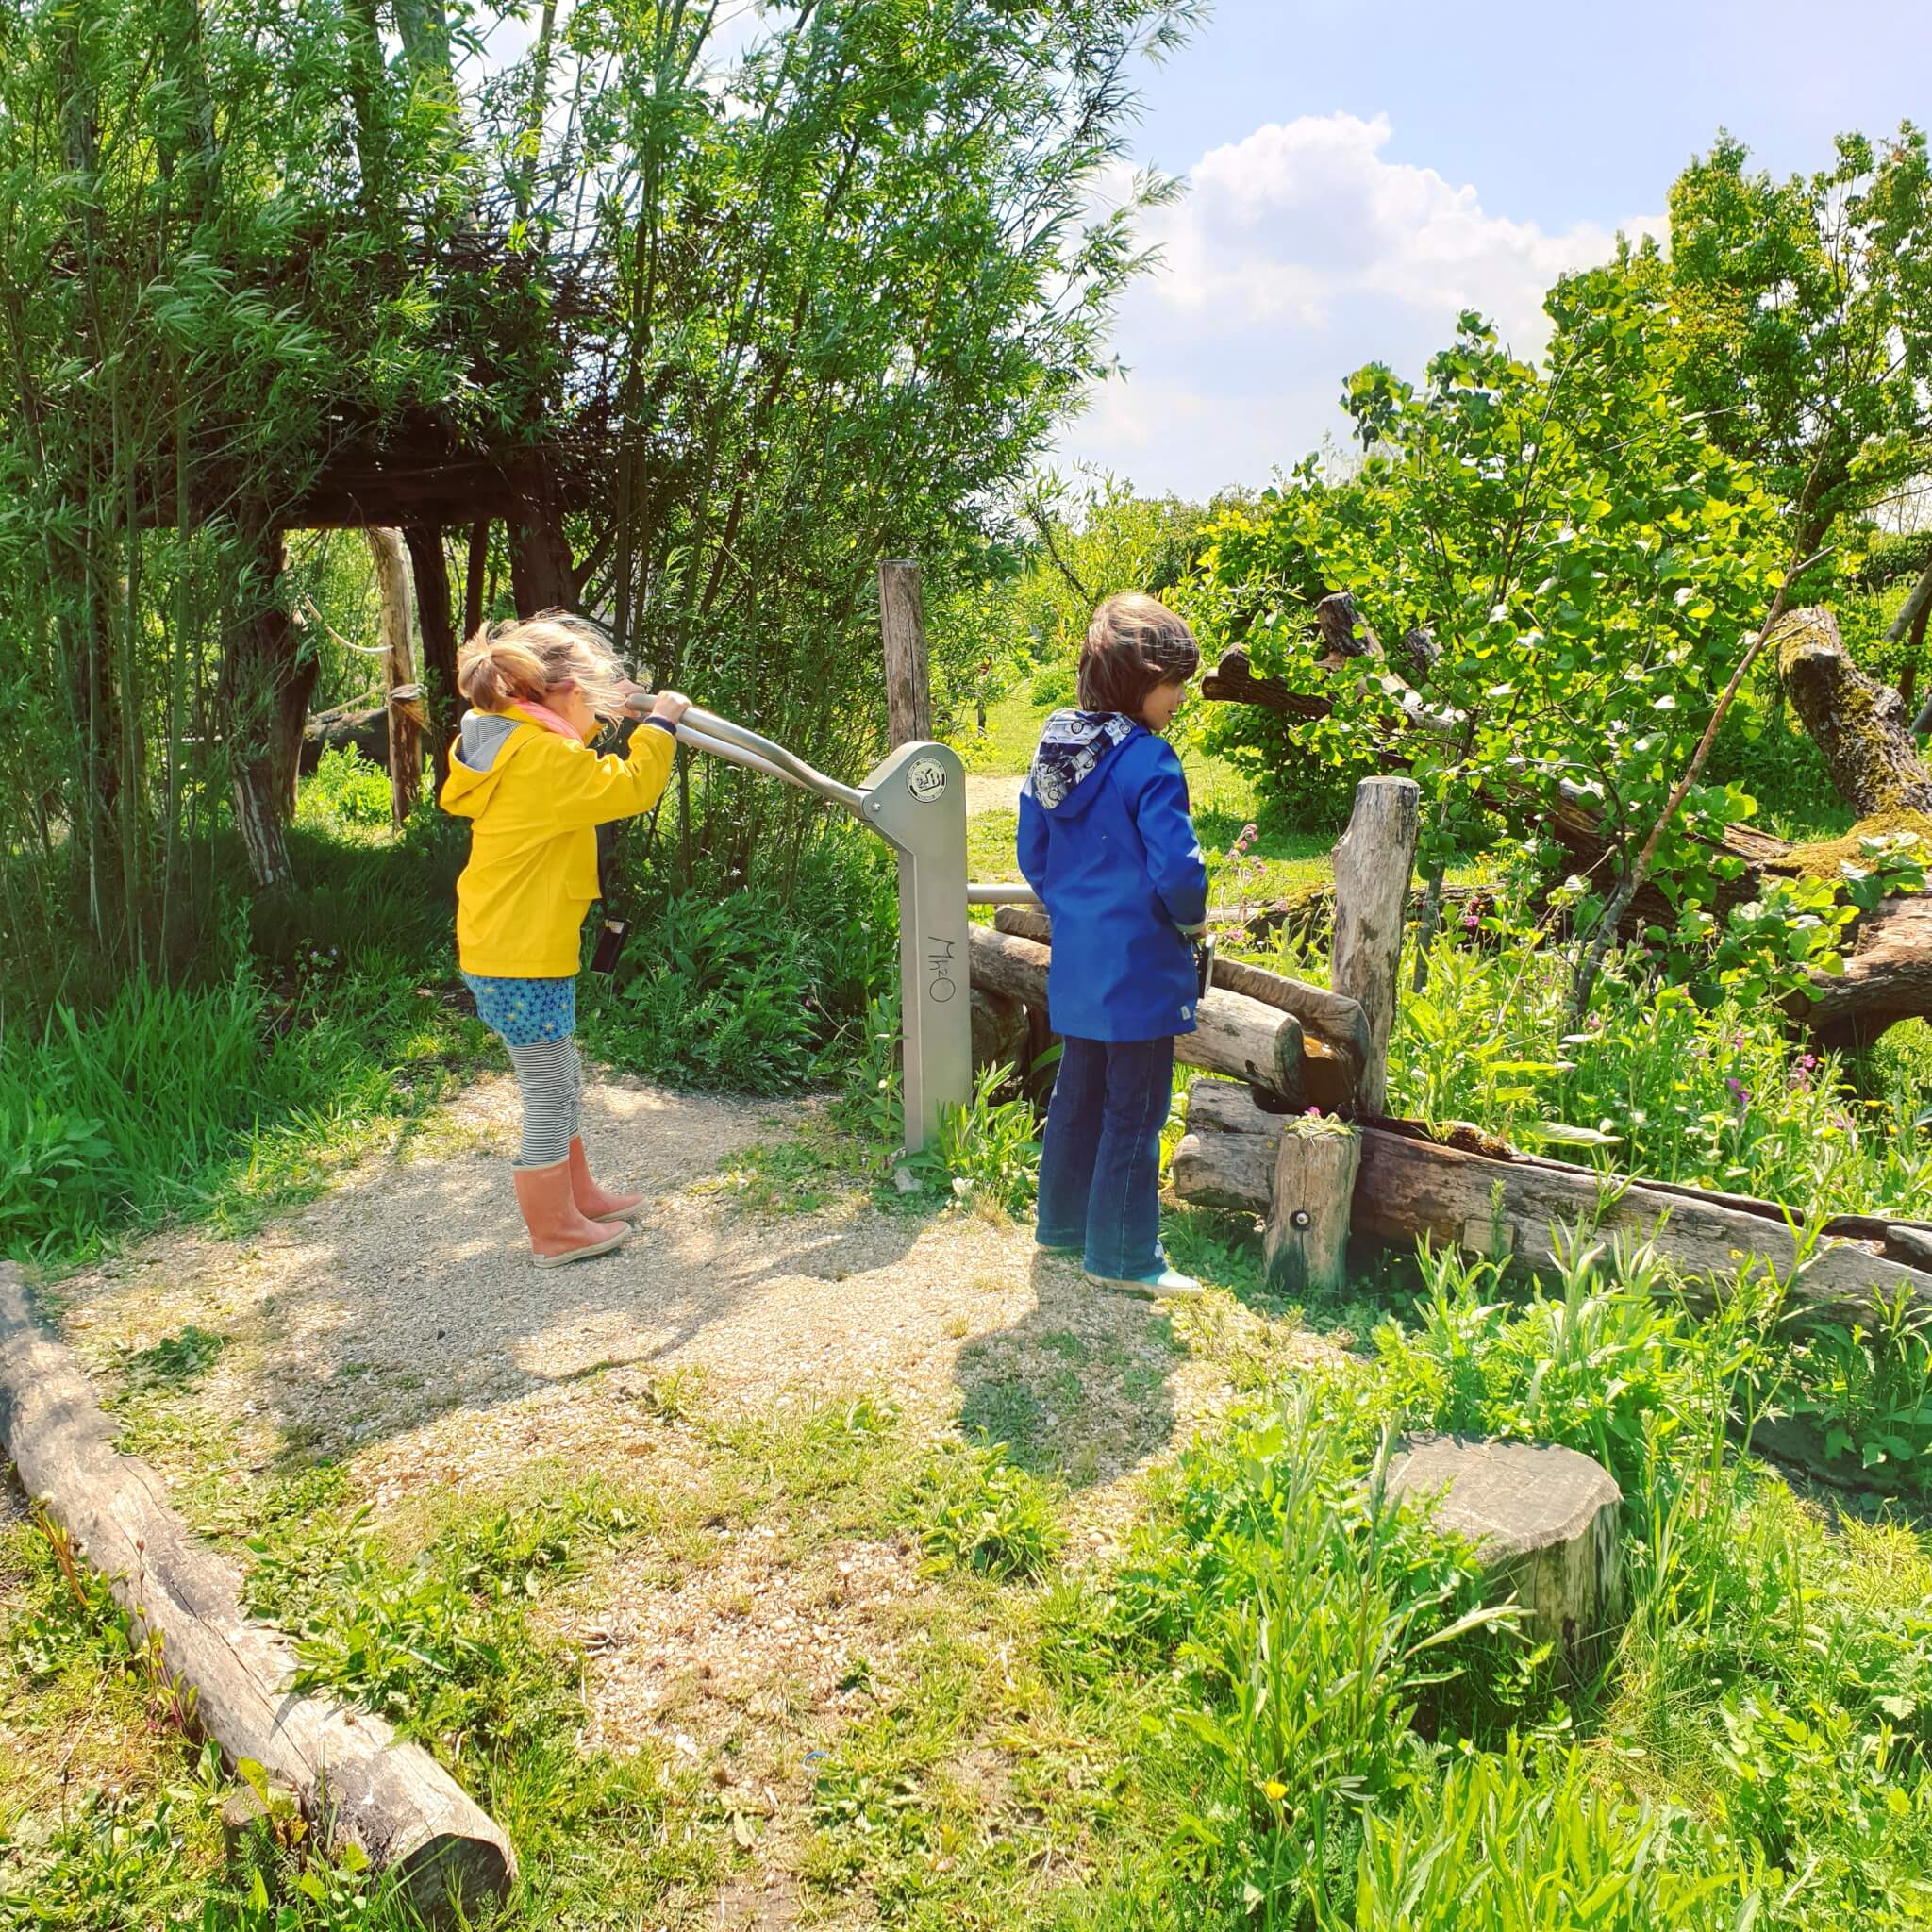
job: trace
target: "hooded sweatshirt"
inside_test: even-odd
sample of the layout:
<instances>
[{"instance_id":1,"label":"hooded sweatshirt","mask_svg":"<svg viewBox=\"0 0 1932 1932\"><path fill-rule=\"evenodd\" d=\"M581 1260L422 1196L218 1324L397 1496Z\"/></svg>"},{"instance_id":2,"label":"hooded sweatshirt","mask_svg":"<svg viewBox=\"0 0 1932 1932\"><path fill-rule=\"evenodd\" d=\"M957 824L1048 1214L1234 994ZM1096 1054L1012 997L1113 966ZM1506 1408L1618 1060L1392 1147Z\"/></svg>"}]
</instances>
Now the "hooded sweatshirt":
<instances>
[{"instance_id":1,"label":"hooded sweatshirt","mask_svg":"<svg viewBox=\"0 0 1932 1932\"><path fill-rule=\"evenodd\" d=\"M1140 722L1117 713L1058 710L1048 718L1019 803L1018 856L1022 873L1045 904L1054 927L1048 994L1051 1025L1061 1034L1111 1041L1143 1041L1194 1030L1198 981L1189 936L1206 918L1207 876L1179 758L1169 744Z\"/></svg>"},{"instance_id":2,"label":"hooded sweatshirt","mask_svg":"<svg viewBox=\"0 0 1932 1932\"><path fill-rule=\"evenodd\" d=\"M578 971L581 921L598 891L596 825L648 810L663 793L675 754L675 734L648 724L635 730L625 755L597 755L573 736L559 735L514 707L503 713L468 713L451 752L450 771L439 799L443 810L473 821L472 856L458 883L457 935L462 971L488 977L564 977Z\"/></svg>"}]
</instances>

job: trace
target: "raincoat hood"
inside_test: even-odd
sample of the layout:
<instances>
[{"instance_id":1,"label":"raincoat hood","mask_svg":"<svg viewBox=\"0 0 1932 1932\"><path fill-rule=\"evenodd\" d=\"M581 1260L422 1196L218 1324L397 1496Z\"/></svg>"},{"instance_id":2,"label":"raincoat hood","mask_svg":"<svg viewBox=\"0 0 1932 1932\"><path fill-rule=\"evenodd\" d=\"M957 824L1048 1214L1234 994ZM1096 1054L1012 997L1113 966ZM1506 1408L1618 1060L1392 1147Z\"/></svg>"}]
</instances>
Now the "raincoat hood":
<instances>
[{"instance_id":1,"label":"raincoat hood","mask_svg":"<svg viewBox=\"0 0 1932 1932\"><path fill-rule=\"evenodd\" d=\"M522 716L472 711L462 718L458 741L452 748L449 774L440 799L442 808L456 815L475 819L485 810L501 784L503 774L518 749L516 740L520 731L525 741L535 735L535 726Z\"/></svg>"},{"instance_id":2,"label":"raincoat hood","mask_svg":"<svg viewBox=\"0 0 1932 1932\"><path fill-rule=\"evenodd\" d=\"M1122 745L1147 729L1143 724L1122 713L1062 708L1047 717L1023 791L1047 812L1066 822L1082 817L1101 789L1090 782L1108 767Z\"/></svg>"}]
</instances>

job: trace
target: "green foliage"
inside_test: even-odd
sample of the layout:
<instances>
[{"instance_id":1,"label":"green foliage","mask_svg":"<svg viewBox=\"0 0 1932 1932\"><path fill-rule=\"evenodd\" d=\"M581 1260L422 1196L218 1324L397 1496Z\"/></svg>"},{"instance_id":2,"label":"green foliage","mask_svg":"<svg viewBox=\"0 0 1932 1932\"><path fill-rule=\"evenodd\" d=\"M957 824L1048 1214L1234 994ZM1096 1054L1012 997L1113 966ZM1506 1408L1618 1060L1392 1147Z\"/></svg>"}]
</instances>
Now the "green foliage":
<instances>
[{"instance_id":1,"label":"green foliage","mask_svg":"<svg viewBox=\"0 0 1932 1932\"><path fill-rule=\"evenodd\" d=\"M1628 1491L1641 1486L1657 1433L1692 1427L1704 1414L1707 1391L1696 1379L1686 1318L1670 1302L1674 1282L1649 1248L1621 1243L1610 1249L1572 1235L1559 1249L1556 1295L1538 1289L1525 1307L1506 1301L1496 1269L1457 1249L1424 1252L1424 1289L1411 1327L1391 1320L1378 1327L1374 1342L1391 1402L1411 1421L1445 1432L1560 1442L1592 1456Z\"/></svg>"},{"instance_id":2,"label":"green foliage","mask_svg":"<svg viewBox=\"0 0 1932 1932\"><path fill-rule=\"evenodd\" d=\"M1042 1576L1063 1539L1047 1493L1038 1479L1008 1460L1004 1444L971 1446L949 1444L928 1466L915 1487L908 1507L933 1572L962 1571L1005 1581L1037 1581Z\"/></svg>"},{"instance_id":3,"label":"green foliage","mask_svg":"<svg viewBox=\"0 0 1932 1932\"><path fill-rule=\"evenodd\" d=\"M36 1836L14 1826L0 1835L0 1925L8 1932L39 1932L49 1926L86 1928L86 1932L120 1932L148 1912L191 1910L197 1901L200 1885L177 1864L184 1828L183 1802L167 1795L150 1806L129 1793L85 1791L68 1812Z\"/></svg>"},{"instance_id":4,"label":"green foliage","mask_svg":"<svg viewBox=\"0 0 1932 1932\"><path fill-rule=\"evenodd\" d=\"M619 1065L676 1085L720 1086L751 1092L791 1091L860 1050L869 1000L895 975L896 890L890 856L880 842L854 827L827 824L793 862L789 877L774 876L777 868L729 868L691 889L670 887L664 867L622 860L615 871L615 908L634 924L613 982L587 974L579 980L579 1022L588 1050Z\"/></svg>"},{"instance_id":5,"label":"green foliage","mask_svg":"<svg viewBox=\"0 0 1932 1932\"><path fill-rule=\"evenodd\" d=\"M1673 385L1690 408L1704 414L1716 443L1758 464L1770 488L1793 508L1797 552L1809 555L1841 513L1861 511L1923 469L1932 430L1924 379L1932 364L1932 178L1924 134L1907 122L1882 145L1857 134L1840 136L1831 167L1783 181L1747 173L1747 147L1723 132L1708 154L1693 160L1671 190L1669 291L1683 349Z\"/></svg>"},{"instance_id":6,"label":"green foliage","mask_svg":"<svg viewBox=\"0 0 1932 1932\"><path fill-rule=\"evenodd\" d=\"M638 1070L677 1084L731 1086L753 1091L781 1091L800 1085L811 1071L820 1032L811 1005L811 941L784 918L774 896L748 891L722 900L696 893L667 900L647 936L648 950L633 959L599 1025L587 1028L594 1045Z\"/></svg>"},{"instance_id":7,"label":"green foliage","mask_svg":"<svg viewBox=\"0 0 1932 1932\"><path fill-rule=\"evenodd\" d=\"M1908 531L1881 533L1869 537L1864 543L1864 559L1857 575L1860 589L1880 590L1892 585L1904 589L1932 565L1932 527Z\"/></svg>"},{"instance_id":8,"label":"green foliage","mask_svg":"<svg viewBox=\"0 0 1932 1932\"><path fill-rule=\"evenodd\" d=\"M1022 495L1034 540L1028 562L1013 591L1017 616L1053 692L1066 680L1069 696L1053 702L1072 702L1071 681L1093 610L1103 599L1118 591L1135 589L1178 604L1178 592L1197 564L1213 514L1241 498L1234 491L1206 507L1173 498L1154 499L1136 496L1130 483L1109 475L1082 474L1072 480L1048 471L1029 480Z\"/></svg>"},{"instance_id":9,"label":"green foliage","mask_svg":"<svg viewBox=\"0 0 1932 1932\"><path fill-rule=\"evenodd\" d=\"M180 1386L200 1380L228 1343L228 1337L188 1324L180 1331L142 1350L130 1352L125 1358L124 1371L128 1388L134 1391Z\"/></svg>"},{"instance_id":10,"label":"green foliage","mask_svg":"<svg viewBox=\"0 0 1932 1932\"><path fill-rule=\"evenodd\" d=\"M1762 613L1782 556L1771 502L1743 463L1727 458L1685 414L1667 380L1672 318L1659 297L1608 275L1573 278L1550 297L1558 335L1542 372L1515 359L1481 318L1469 313L1419 390L1374 365L1350 378L1345 400L1370 455L1353 478L1330 483L1312 458L1285 490L1211 532L1202 613L1247 645L1256 672L1334 695L1334 711L1298 732L1303 756L1350 778L1397 736L1425 795L1420 866L1429 874L1479 837L1485 812L1499 811L1524 829L1569 787L1601 810L1612 839L1649 829L1705 727L1742 635ZM1364 620L1386 643L1426 630L1441 648L1423 698L1374 665L1324 678L1316 669L1309 599L1326 588L1349 590ZM1736 793L1705 791L1689 798L1659 868L1689 903L1714 891L1710 857L1690 835L1752 810Z\"/></svg>"},{"instance_id":11,"label":"green foliage","mask_svg":"<svg viewBox=\"0 0 1932 1932\"><path fill-rule=\"evenodd\" d=\"M987 1202L1009 1216L1029 1210L1037 1194L1041 1126L1032 1107L1023 1098L998 1098L1013 1080L1012 1071L1001 1065L981 1069L966 1104L942 1108L938 1136L910 1161L914 1174L931 1187L949 1191L957 1198Z\"/></svg>"},{"instance_id":12,"label":"green foliage","mask_svg":"<svg viewBox=\"0 0 1932 1932\"><path fill-rule=\"evenodd\" d=\"M0 1251L46 1262L93 1252L113 1230L174 1215L244 1215L282 1190L306 1188L327 1160L428 1105L444 1080L443 1057L474 1032L422 983L454 977L442 856L408 846L309 848L317 882L309 895L263 902L248 933L234 920L213 965L230 961L210 986L175 986L137 974L92 1011L58 1005L42 1025L14 1024L0 1038Z\"/></svg>"},{"instance_id":13,"label":"green foliage","mask_svg":"<svg viewBox=\"0 0 1932 1932\"><path fill-rule=\"evenodd\" d=\"M392 793L389 772L367 759L352 744L325 749L302 791L301 803L305 815L328 825L351 830L390 825L392 815Z\"/></svg>"},{"instance_id":14,"label":"green foliage","mask_svg":"<svg viewBox=\"0 0 1932 1932\"><path fill-rule=\"evenodd\" d=\"M1603 1787L1586 1752L1550 1747L1532 1751L1513 1743L1506 1752L1451 1765L1439 1787L1418 1794L1397 1812L1368 1821L1348 1923L1358 1932L1571 1932L1586 1924L1605 1932L1733 1932L1749 1922L1753 1894L1713 1834L1680 1812L1630 1802Z\"/></svg>"},{"instance_id":15,"label":"green foliage","mask_svg":"<svg viewBox=\"0 0 1932 1932\"><path fill-rule=\"evenodd\" d=\"M412 1565L399 1565L375 1540L362 1511L328 1531L329 1544L322 1551L298 1533L291 1541L270 1534L250 1542L255 1558L246 1585L250 1607L291 1626L300 1661L296 1689L329 1690L381 1715L407 1731L455 1747L465 1740L491 1750L526 1739L546 1722L559 1689L554 1669L530 1644L524 1622L527 1605L583 1560L585 1546L624 1535L635 1524L594 1482L529 1509L466 1522L439 1539Z\"/></svg>"},{"instance_id":16,"label":"green foliage","mask_svg":"<svg viewBox=\"0 0 1932 1932\"><path fill-rule=\"evenodd\" d=\"M1932 1324L1904 1294L1880 1307L1869 1323L1826 1323L1791 1341L1783 1365L1782 1406L1805 1433L1814 1465L1835 1479L1923 1498L1932 1491Z\"/></svg>"},{"instance_id":17,"label":"green foliage","mask_svg":"<svg viewBox=\"0 0 1932 1932\"><path fill-rule=\"evenodd\" d=\"M0 845L7 928L50 957L78 929L115 965L187 971L218 908L214 861L233 795L248 799L258 881L283 871L291 722L313 691L341 697L359 675L328 633L359 631L370 582L354 536L306 539L284 572L279 536L319 480L337 492L400 438L462 467L541 468L573 520L564 537L639 666L855 776L883 743L869 579L880 554L920 557L936 610L972 605L1011 552L998 504L1102 365L1110 307L1141 264L1133 216L1168 191L1157 176L1103 210L1089 185L1119 155L1138 60L1185 38L1189 0L1106 0L1071 9L934 8L922 0L847 0L741 23L717 8L592 8L526 38L513 61L463 12L266 6L207 17L167 0L143 0L106 16L27 10L0 26L0 172L10 183L3 275L35 299L9 307L0 372L0 554L17 646L0 678L14 727L0 753ZM712 768L673 797L682 884L703 854L742 867L795 838L810 806ZM374 815L371 793L328 783L345 813ZM450 693L431 687L434 730L448 729Z\"/></svg>"},{"instance_id":18,"label":"green foliage","mask_svg":"<svg viewBox=\"0 0 1932 1932\"><path fill-rule=\"evenodd\" d=\"M1812 974L1841 974L1847 938L1855 922L1893 893L1923 891L1931 852L1914 833L1902 833L1860 839L1860 862L1840 861L1838 879L1766 877L1758 898L1729 908L1720 938L1714 916L1693 908L1681 914L1668 963L1677 977L1690 979L1711 971L1719 984L1745 1006L1809 994Z\"/></svg>"},{"instance_id":19,"label":"green foliage","mask_svg":"<svg viewBox=\"0 0 1932 1932\"><path fill-rule=\"evenodd\" d=\"M1401 1000L1391 1047L1391 1107L1436 1124L1469 1119L1505 1141L1603 1149L1621 1171L1780 1200L1803 1213L1826 1201L1835 1211L1911 1215L1932 1183L1932 1142L1924 1134L1921 1074L1907 1044L1880 1044L1858 1070L1863 1098L1843 1091L1848 1069L1836 1055L1792 1054L1779 1014L1727 999L1703 1008L1685 988L1658 983L1639 958L1613 959L1581 1031L1567 1032L1565 963L1548 947L1526 944L1506 915L1497 924L1520 939L1512 949L1491 952L1440 939L1430 947L1427 990Z\"/></svg>"}]
</instances>

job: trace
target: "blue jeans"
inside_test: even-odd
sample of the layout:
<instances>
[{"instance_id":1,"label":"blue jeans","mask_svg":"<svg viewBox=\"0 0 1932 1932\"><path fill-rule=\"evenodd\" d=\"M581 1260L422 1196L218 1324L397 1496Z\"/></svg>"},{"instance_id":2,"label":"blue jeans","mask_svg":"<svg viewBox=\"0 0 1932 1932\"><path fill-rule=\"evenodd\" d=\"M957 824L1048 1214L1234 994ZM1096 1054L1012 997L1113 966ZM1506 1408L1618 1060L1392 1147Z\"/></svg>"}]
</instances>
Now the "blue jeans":
<instances>
[{"instance_id":1,"label":"blue jeans","mask_svg":"<svg viewBox=\"0 0 1932 1932\"><path fill-rule=\"evenodd\" d=\"M1087 1272L1115 1279L1149 1279L1167 1264L1158 1241L1158 1141L1171 1107L1174 1042L1171 1037L1119 1043L1066 1036L1049 1107L1040 1171L1037 1238L1041 1246L1081 1248Z\"/></svg>"}]
</instances>

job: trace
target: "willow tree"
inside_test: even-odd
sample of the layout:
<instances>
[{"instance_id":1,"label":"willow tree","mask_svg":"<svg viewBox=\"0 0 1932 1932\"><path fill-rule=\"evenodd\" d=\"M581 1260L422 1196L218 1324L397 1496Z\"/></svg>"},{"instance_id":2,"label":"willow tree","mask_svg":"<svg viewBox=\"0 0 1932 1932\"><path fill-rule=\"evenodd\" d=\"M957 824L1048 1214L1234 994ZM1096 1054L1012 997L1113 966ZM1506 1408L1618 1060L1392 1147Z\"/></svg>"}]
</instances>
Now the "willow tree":
<instances>
[{"instance_id":1,"label":"willow tree","mask_svg":"<svg viewBox=\"0 0 1932 1932\"><path fill-rule=\"evenodd\" d=\"M864 591L881 551L917 552L939 576L981 538L995 502L1101 362L1108 306L1136 265L1127 207L1094 213L1093 175L1119 158L1133 59L1185 31L1191 0L1089 0L1037 7L972 0L822 0L773 14L748 45L714 6L611 0L523 8L528 51L506 64L489 14L431 0L130 0L119 8L15 8L0 17L0 574L21 738L0 759L0 845L12 930L49 900L26 873L71 880L98 948L125 956L191 950L207 911L216 834L239 830L257 881L285 883L296 742L314 674L281 586L285 531L307 525L380 523L406 530L433 695L446 705L457 627L445 538L467 540L469 612L499 522L520 604L578 603L607 615L651 675L678 678L835 764L858 761L878 735ZM741 848L757 825L721 813Z\"/></svg>"}]
</instances>

